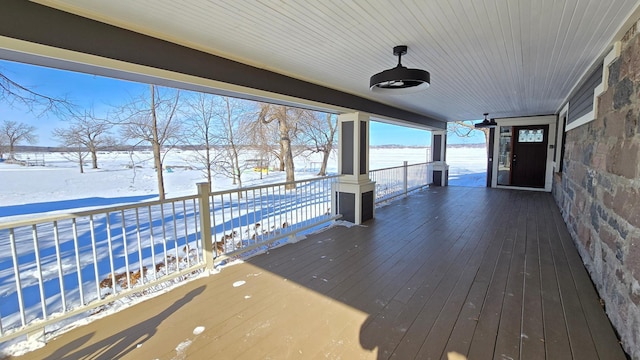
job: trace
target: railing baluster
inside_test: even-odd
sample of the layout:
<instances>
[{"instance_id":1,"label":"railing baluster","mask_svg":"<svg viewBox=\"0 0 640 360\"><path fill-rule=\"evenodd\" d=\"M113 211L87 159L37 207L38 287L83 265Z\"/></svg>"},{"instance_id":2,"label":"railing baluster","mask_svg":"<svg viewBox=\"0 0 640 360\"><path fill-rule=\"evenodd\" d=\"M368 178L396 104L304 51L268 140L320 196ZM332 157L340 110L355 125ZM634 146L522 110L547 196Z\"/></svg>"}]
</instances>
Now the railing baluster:
<instances>
[{"instance_id":1,"label":"railing baluster","mask_svg":"<svg viewBox=\"0 0 640 360\"><path fill-rule=\"evenodd\" d=\"M136 231L137 249L138 254L138 258L140 277L141 284L144 285L145 283L145 274L143 261L142 246L142 240L141 236L140 227L139 208L135 208Z\"/></svg>"},{"instance_id":2,"label":"railing baluster","mask_svg":"<svg viewBox=\"0 0 640 360\"><path fill-rule=\"evenodd\" d=\"M238 231L239 239L239 243L238 247L241 248L242 246L243 233L242 216L242 190L238 190L236 198L237 209Z\"/></svg>"},{"instance_id":3,"label":"railing baluster","mask_svg":"<svg viewBox=\"0 0 640 360\"><path fill-rule=\"evenodd\" d=\"M92 253L94 269L95 282L96 286L96 298L99 299L101 298L100 284L98 263L97 252L96 238L95 233L95 228L94 219L93 215L90 215L89 218L90 233L92 248Z\"/></svg>"},{"instance_id":4,"label":"railing baluster","mask_svg":"<svg viewBox=\"0 0 640 360\"><path fill-rule=\"evenodd\" d=\"M159 267L156 261L155 243L153 227L152 209L151 205L147 207L148 211L149 231L149 238L151 246L151 253L152 263L154 274L154 280L158 280L158 275ZM165 265L166 267L166 262Z\"/></svg>"},{"instance_id":5,"label":"railing baluster","mask_svg":"<svg viewBox=\"0 0 640 360\"><path fill-rule=\"evenodd\" d=\"M164 258L165 270L165 274L169 274L170 273L169 268L169 258L167 252L167 239L164 210L164 203L160 202L161 222L162 236L163 254Z\"/></svg>"},{"instance_id":6,"label":"railing baluster","mask_svg":"<svg viewBox=\"0 0 640 360\"><path fill-rule=\"evenodd\" d=\"M287 210L284 213L284 222L281 218L279 222L281 228L286 222L287 226L294 223L294 214L297 208L295 193L291 190L287 189L286 185L282 185L277 189L282 192L287 202L282 207Z\"/></svg>"},{"instance_id":7,"label":"railing baluster","mask_svg":"<svg viewBox=\"0 0 640 360\"><path fill-rule=\"evenodd\" d=\"M321 184L322 191L318 194L318 200L320 207L320 213L319 211L320 216L325 216L326 214L326 199L324 194L327 192L327 184L331 183L327 179L323 179L322 183Z\"/></svg>"},{"instance_id":8,"label":"railing baluster","mask_svg":"<svg viewBox=\"0 0 640 360\"><path fill-rule=\"evenodd\" d=\"M314 200L316 205L315 207L315 211L316 217L318 217L322 216L322 207L320 199L320 194L322 193L318 190L324 188L325 179L324 179L319 182L315 184L314 195Z\"/></svg>"},{"instance_id":9,"label":"railing baluster","mask_svg":"<svg viewBox=\"0 0 640 360\"><path fill-rule=\"evenodd\" d=\"M33 248L35 253L36 259L36 268L38 279L38 289L40 293L40 305L42 309L42 315L45 320L48 318L47 312L47 300L44 295L44 282L42 279L42 262L40 258L40 245L38 245L38 232L37 225L33 224L31 227L31 232L33 239Z\"/></svg>"},{"instance_id":10,"label":"railing baluster","mask_svg":"<svg viewBox=\"0 0 640 360\"><path fill-rule=\"evenodd\" d=\"M197 210L198 208L195 198L192 201L193 217L195 233L194 237L196 249L196 260L199 264L201 260L201 256L200 252L202 248L200 245L204 246L204 240L202 236L199 237L198 234L200 234L198 226L199 218ZM210 216L208 209L205 209L208 211L205 213L200 216ZM207 193L205 196L209 196Z\"/></svg>"},{"instance_id":11,"label":"railing baluster","mask_svg":"<svg viewBox=\"0 0 640 360\"><path fill-rule=\"evenodd\" d=\"M280 196L280 198L286 198L286 204L281 208L287 210L280 213L280 233L284 232L283 226L285 223L289 224L293 222L293 214L292 210L294 210L294 205L291 205L291 199L287 191L286 185L279 185L278 188L278 193ZM284 212L284 221L282 221L282 216Z\"/></svg>"},{"instance_id":12,"label":"railing baluster","mask_svg":"<svg viewBox=\"0 0 640 360\"><path fill-rule=\"evenodd\" d=\"M233 211L233 206L234 206L233 202L232 193L229 193L229 208L230 216L229 214L230 221L229 219L231 231L230 229L231 234L230 238L232 242L232 249L235 250L236 248L235 236L234 235L235 229Z\"/></svg>"},{"instance_id":13,"label":"railing baluster","mask_svg":"<svg viewBox=\"0 0 640 360\"><path fill-rule=\"evenodd\" d=\"M262 219L258 220L256 208L256 196L255 189L253 189L252 192L252 202L253 206L254 222L253 227L254 225L254 234L255 236L254 243L258 243L258 240L261 236L262 229L259 229L257 226L258 223L263 223ZM257 232L260 231L260 233Z\"/></svg>"},{"instance_id":14,"label":"railing baluster","mask_svg":"<svg viewBox=\"0 0 640 360\"><path fill-rule=\"evenodd\" d=\"M293 194L294 203L293 207L294 211L293 216L292 223L295 224L299 221L299 208L300 204L298 199L297 186L293 191L289 191ZM288 224L291 225L293 224Z\"/></svg>"},{"instance_id":15,"label":"railing baluster","mask_svg":"<svg viewBox=\"0 0 640 360\"><path fill-rule=\"evenodd\" d=\"M175 206L175 202L171 201L172 219L173 228L174 240L174 252L176 268L176 272L180 270L180 266L179 247L177 232L177 219Z\"/></svg>"},{"instance_id":16,"label":"railing baluster","mask_svg":"<svg viewBox=\"0 0 640 360\"><path fill-rule=\"evenodd\" d=\"M301 214L303 217L300 222L302 225L305 221L306 222L309 217L308 209L309 203L307 193L308 189L307 186L305 186L300 188L299 192L300 194L301 202L303 205L302 209Z\"/></svg>"},{"instance_id":17,"label":"railing baluster","mask_svg":"<svg viewBox=\"0 0 640 360\"><path fill-rule=\"evenodd\" d=\"M115 269L114 265L113 252L112 243L111 228L110 213L106 213L107 236L107 241L109 257L110 265L110 269L112 294L117 294L116 283Z\"/></svg>"},{"instance_id":18,"label":"railing baluster","mask_svg":"<svg viewBox=\"0 0 640 360\"><path fill-rule=\"evenodd\" d=\"M282 205L283 197L286 197L286 189L285 191L285 195L283 196L282 194L283 186L279 186L277 187L278 191L278 197L279 201L278 206L279 211L278 214L278 221L281 225L281 226L286 222L288 222L286 213L287 214L289 211L289 207L285 204L286 205ZM283 214L284 212L285 219L283 222Z\"/></svg>"},{"instance_id":19,"label":"railing baluster","mask_svg":"<svg viewBox=\"0 0 640 360\"><path fill-rule=\"evenodd\" d=\"M237 217L236 215L238 230L238 235L239 237L237 241L238 243L238 248L244 248L243 244L242 240L243 240L244 229L245 225L243 225L243 213L242 204L243 198L242 191L239 190L236 194L237 194L236 199L236 204L237 210L236 208Z\"/></svg>"},{"instance_id":20,"label":"railing baluster","mask_svg":"<svg viewBox=\"0 0 640 360\"><path fill-rule=\"evenodd\" d=\"M217 230L216 220L216 216L215 197L213 196L209 199L211 200L212 216L212 222L213 224L211 234L212 232L212 237L211 242L212 240L213 251L216 257L220 255L220 253L218 250L217 240L216 233L217 235L216 228ZM206 242L206 239L201 240ZM204 228L202 231L204 232ZM200 215L203 216L205 215Z\"/></svg>"},{"instance_id":21,"label":"railing baluster","mask_svg":"<svg viewBox=\"0 0 640 360\"><path fill-rule=\"evenodd\" d=\"M188 233L188 220L186 204L186 200L182 200L182 211L184 222L184 236L186 259L187 267L191 267L190 253L191 255Z\"/></svg>"},{"instance_id":22,"label":"railing baluster","mask_svg":"<svg viewBox=\"0 0 640 360\"><path fill-rule=\"evenodd\" d=\"M128 253L128 248L126 232L126 228L125 215L124 210L121 210L121 226L123 246L125 265L126 288L130 288L132 286L131 281L131 276L129 264Z\"/></svg>"},{"instance_id":23,"label":"railing baluster","mask_svg":"<svg viewBox=\"0 0 640 360\"><path fill-rule=\"evenodd\" d=\"M16 287L21 323L22 327L26 325L26 315L24 303L23 290L21 283L20 273L16 245L16 241L14 232L14 228L10 228L9 233L11 253L13 264Z\"/></svg>"},{"instance_id":24,"label":"railing baluster","mask_svg":"<svg viewBox=\"0 0 640 360\"><path fill-rule=\"evenodd\" d=\"M221 205L222 221L222 236L221 240L222 244L222 253L226 252L227 248L226 242L227 228L225 216L226 212L225 202L223 193L220 196Z\"/></svg>"},{"instance_id":25,"label":"railing baluster","mask_svg":"<svg viewBox=\"0 0 640 360\"><path fill-rule=\"evenodd\" d=\"M266 230L267 232L266 237L268 238L270 237L269 233L271 232L271 218L270 216L268 206L265 212L263 197L263 191L262 193L263 188L260 188L259 194L260 198L260 203L261 213L263 216L263 222L265 216L267 221L267 226Z\"/></svg>"},{"instance_id":26,"label":"railing baluster","mask_svg":"<svg viewBox=\"0 0 640 360\"><path fill-rule=\"evenodd\" d=\"M309 218L309 207L308 188L306 183L305 186L301 187L299 191L301 199L301 202L305 205L303 206L301 214L303 217L300 222L298 228L302 226Z\"/></svg>"},{"instance_id":27,"label":"railing baluster","mask_svg":"<svg viewBox=\"0 0 640 360\"><path fill-rule=\"evenodd\" d=\"M249 194L249 192L245 190L244 194L245 206L246 227L247 239L247 246L251 245L251 228L254 227L253 224L254 222L251 220L250 215ZM255 213L254 215L254 220L255 218Z\"/></svg>"},{"instance_id":28,"label":"railing baluster","mask_svg":"<svg viewBox=\"0 0 640 360\"><path fill-rule=\"evenodd\" d=\"M80 298L80 305L82 306L86 305L84 298L83 281L82 276L82 272L80 260L80 254L78 238L76 221L75 217L72 221L72 230L74 246L75 254L76 270L77 272L78 286Z\"/></svg>"},{"instance_id":29,"label":"railing baluster","mask_svg":"<svg viewBox=\"0 0 640 360\"><path fill-rule=\"evenodd\" d=\"M58 273L59 283L61 295L62 311L65 312L67 311L66 300L66 295L64 287L64 278L62 266L62 258L60 250L59 232L58 225L58 221L53 221L54 240L54 244L56 256L56 262Z\"/></svg>"}]
</instances>

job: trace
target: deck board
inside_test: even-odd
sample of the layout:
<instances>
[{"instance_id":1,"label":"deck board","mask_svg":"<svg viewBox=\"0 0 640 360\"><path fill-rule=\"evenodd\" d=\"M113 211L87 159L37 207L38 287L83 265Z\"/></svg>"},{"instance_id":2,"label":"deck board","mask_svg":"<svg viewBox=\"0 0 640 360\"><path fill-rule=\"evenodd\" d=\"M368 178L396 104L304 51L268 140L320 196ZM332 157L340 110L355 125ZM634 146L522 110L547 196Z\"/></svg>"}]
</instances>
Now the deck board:
<instances>
[{"instance_id":1,"label":"deck board","mask_svg":"<svg viewBox=\"0 0 640 360\"><path fill-rule=\"evenodd\" d=\"M522 332L523 299L524 281L523 277L526 258L525 253L526 247L530 234L527 227L529 218L528 203L520 200L517 220L514 225L513 233L507 236L513 236L514 243L509 259L505 289L499 321L498 330L493 358L502 358L507 359L520 357L520 345L524 335Z\"/></svg>"},{"instance_id":2,"label":"deck board","mask_svg":"<svg viewBox=\"0 0 640 360\"><path fill-rule=\"evenodd\" d=\"M503 221L508 221L514 216L507 204L498 203L492 211L492 215L485 220L484 232L480 241L491 241L488 249L482 260L468 294L465 300L465 304L461 311L458 315L454 326L448 338L447 344L442 353L441 359L446 359L449 352L454 352L460 354L468 354L472 338L479 320L480 316L487 293L492 275L505 238L506 227L499 225Z\"/></svg>"},{"instance_id":3,"label":"deck board","mask_svg":"<svg viewBox=\"0 0 640 360\"><path fill-rule=\"evenodd\" d=\"M478 188L432 188L376 209L376 219L361 226L337 226L313 235L302 241L269 251L240 264L224 268L217 274L197 279L157 297L59 336L46 346L18 359L126 358L253 359L257 358L448 359L448 353L455 352L473 359L506 358L521 359L594 359L599 358L624 359L624 355L550 194ZM195 326L205 326L202 334L193 334ZM233 282L244 280L245 285L233 287Z\"/></svg>"},{"instance_id":4,"label":"deck board","mask_svg":"<svg viewBox=\"0 0 640 360\"><path fill-rule=\"evenodd\" d=\"M544 325L542 309L541 272L540 264L539 245L541 238L544 238L544 227L543 218L536 208L534 202L529 202L528 206L527 229L527 239L525 253L524 278L523 294L521 336L521 347L520 352L522 358L535 359L545 358L544 329Z\"/></svg>"}]
</instances>

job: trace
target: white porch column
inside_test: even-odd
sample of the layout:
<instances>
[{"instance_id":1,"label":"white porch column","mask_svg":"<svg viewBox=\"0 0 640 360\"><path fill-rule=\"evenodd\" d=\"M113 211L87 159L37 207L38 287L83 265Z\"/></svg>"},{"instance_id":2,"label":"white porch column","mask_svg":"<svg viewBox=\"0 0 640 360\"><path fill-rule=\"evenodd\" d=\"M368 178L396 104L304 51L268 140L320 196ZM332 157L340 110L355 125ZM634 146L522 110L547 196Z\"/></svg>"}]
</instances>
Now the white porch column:
<instances>
[{"instance_id":1,"label":"white porch column","mask_svg":"<svg viewBox=\"0 0 640 360\"><path fill-rule=\"evenodd\" d=\"M370 180L369 175L369 115L364 113L352 113L339 115L338 119L339 133L339 155L338 170L342 177L333 187L332 206L334 214L343 214L343 220L359 224L374 218L375 183Z\"/></svg>"},{"instance_id":2,"label":"white porch column","mask_svg":"<svg viewBox=\"0 0 640 360\"><path fill-rule=\"evenodd\" d=\"M446 140L447 134L446 130L441 130L437 131L432 131L432 149L433 173L432 186L448 186L448 174L449 168L446 162Z\"/></svg>"}]
</instances>

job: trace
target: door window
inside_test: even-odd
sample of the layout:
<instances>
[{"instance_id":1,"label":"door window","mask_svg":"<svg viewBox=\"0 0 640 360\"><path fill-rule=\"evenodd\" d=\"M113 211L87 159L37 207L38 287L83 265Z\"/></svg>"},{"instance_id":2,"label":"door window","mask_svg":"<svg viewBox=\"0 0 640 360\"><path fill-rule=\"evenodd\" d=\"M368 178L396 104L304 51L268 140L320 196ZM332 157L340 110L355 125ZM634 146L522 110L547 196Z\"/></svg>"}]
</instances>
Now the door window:
<instances>
[{"instance_id":1,"label":"door window","mask_svg":"<svg viewBox=\"0 0 640 360\"><path fill-rule=\"evenodd\" d=\"M519 132L518 141L521 143L527 142L531 142L542 143L544 138L544 130L542 129L520 129Z\"/></svg>"},{"instance_id":2,"label":"door window","mask_svg":"<svg viewBox=\"0 0 640 360\"><path fill-rule=\"evenodd\" d=\"M500 126L499 149L498 174L497 185L511 185L511 165L512 143L512 126Z\"/></svg>"}]
</instances>

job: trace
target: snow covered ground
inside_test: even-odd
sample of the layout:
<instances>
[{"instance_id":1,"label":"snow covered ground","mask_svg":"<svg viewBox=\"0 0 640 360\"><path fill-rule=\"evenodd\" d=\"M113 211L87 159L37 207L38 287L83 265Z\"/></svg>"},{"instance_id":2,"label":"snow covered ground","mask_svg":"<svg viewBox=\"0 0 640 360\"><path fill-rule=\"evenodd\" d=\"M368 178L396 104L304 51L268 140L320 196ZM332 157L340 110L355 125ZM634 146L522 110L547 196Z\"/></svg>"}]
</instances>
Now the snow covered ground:
<instances>
[{"instance_id":1,"label":"snow covered ground","mask_svg":"<svg viewBox=\"0 0 640 360\"><path fill-rule=\"evenodd\" d=\"M483 147L458 147L447 149L447 163L449 166L449 186L486 187L486 176L487 158L486 149Z\"/></svg>"},{"instance_id":2,"label":"snow covered ground","mask_svg":"<svg viewBox=\"0 0 640 360\"><path fill-rule=\"evenodd\" d=\"M78 165L59 153L47 153L44 157L45 166L32 166L26 167L13 164L0 163L0 222L15 220L17 216L78 208L106 206L158 199L156 176L151 152L107 152L98 154L99 169L91 169L87 161L84 174L79 173ZM169 152L164 162L165 166L164 179L167 199L197 194L196 183L207 182L204 173L193 159L194 153L187 151L174 151ZM260 174L250 169L246 169L242 176L244 187L253 186L263 183L275 183L284 181L284 172L271 172L260 179ZM314 177L318 171L310 168L318 156L307 158L300 158L296 160L297 180ZM236 187L228 177L217 175L213 183L212 191L226 190ZM335 172L337 167L334 155L329 171Z\"/></svg>"},{"instance_id":3,"label":"snow covered ground","mask_svg":"<svg viewBox=\"0 0 640 360\"><path fill-rule=\"evenodd\" d=\"M153 161L150 152L137 152L132 155L126 152L107 152L98 155L99 169L91 169L87 166L83 175L79 173L78 165L59 153L49 153L44 156L45 166L24 166L0 163L0 222L12 220L17 216L70 209L111 205L157 199L156 175L152 165ZM449 186L485 186L486 173L486 155L483 148L470 148L452 148L447 150L447 162L450 167ZM205 181L204 173L196 168L192 159L193 154L187 151L170 151L164 163L171 171L165 171L165 187L167 198L196 194L196 183ZM427 148L371 148L370 153L370 170L401 165L407 160L409 164L427 161ZM319 154L308 158L296 158L296 180L315 177L320 159ZM284 173L272 172L260 178L260 174L248 169L243 174L243 186L252 186L262 183L275 183L284 181ZM235 187L229 178L216 176L212 191L231 189ZM337 159L334 153L328 166L328 173L337 173Z\"/></svg>"},{"instance_id":4,"label":"snow covered ground","mask_svg":"<svg viewBox=\"0 0 640 360\"><path fill-rule=\"evenodd\" d=\"M151 152L108 152L99 154L99 169L90 169L86 165L84 174L80 173L77 165L61 154L53 153L43 155L23 154L24 157L41 157L45 165L26 167L12 164L0 163L0 224L19 219L29 218L81 208L102 207L157 199L156 177ZM197 169L191 151L171 151L165 160L165 186L168 198L197 194L196 184L205 180L203 172ZM485 186L486 157L484 148L452 148L447 150L447 162L450 167L450 186ZM371 148L370 153L370 170L401 165L407 160L409 164L426 162L428 153L426 148ZM13 282L12 261L9 254L7 233L5 229L0 235L0 261L6 265L0 269L0 314L5 316L4 304L16 295L10 293ZM243 174L244 187L268 183L284 182L284 173L276 172L261 175L248 168ZM305 158L296 158L296 180L316 177L320 154ZM79 260L90 265L82 270L92 276L94 262L96 267L121 270L122 265L109 265L109 255L97 254L97 259L92 259L89 247ZM50 278L45 290L47 300L56 289L55 253L42 261L51 271L44 271L42 276ZM37 293L39 277L33 265L26 272L21 269L21 274L24 278L23 286L29 285ZM230 179L216 175L212 191L235 188ZM74 260L62 262L61 271L66 271L65 281L74 280ZM328 173L337 173L337 161L335 153L328 166ZM33 250L17 248L21 258L33 256ZM117 248L117 261L122 262L125 253L136 252L130 248L127 252ZM59 296L48 305L59 306ZM178 243L177 238L172 245L177 255ZM64 250L70 254L76 254L72 247ZM40 295L33 293L34 299L36 306ZM10 307L16 321L15 304ZM113 228L118 228L117 219L112 221ZM45 246L52 251L53 244L39 244ZM16 347L4 350L15 354ZM17 345L18 349L25 349L24 345ZM35 305L32 313L38 313ZM27 240L26 245L33 247ZM120 240L114 237L114 243ZM81 223L77 229L82 230Z\"/></svg>"}]
</instances>

